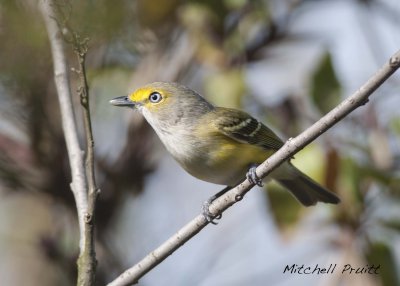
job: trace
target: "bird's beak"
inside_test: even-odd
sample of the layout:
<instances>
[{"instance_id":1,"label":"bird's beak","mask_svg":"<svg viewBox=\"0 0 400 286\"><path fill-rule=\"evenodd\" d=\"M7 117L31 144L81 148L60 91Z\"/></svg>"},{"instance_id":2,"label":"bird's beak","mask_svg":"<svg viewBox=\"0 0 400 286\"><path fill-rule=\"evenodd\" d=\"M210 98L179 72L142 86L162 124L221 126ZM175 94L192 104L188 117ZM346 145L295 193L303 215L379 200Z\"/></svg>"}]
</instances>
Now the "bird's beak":
<instances>
[{"instance_id":1,"label":"bird's beak","mask_svg":"<svg viewBox=\"0 0 400 286\"><path fill-rule=\"evenodd\" d=\"M133 107L135 106L135 102L131 101L128 96L120 96L122 97L117 97L109 101L109 103L115 106L122 106Z\"/></svg>"}]
</instances>

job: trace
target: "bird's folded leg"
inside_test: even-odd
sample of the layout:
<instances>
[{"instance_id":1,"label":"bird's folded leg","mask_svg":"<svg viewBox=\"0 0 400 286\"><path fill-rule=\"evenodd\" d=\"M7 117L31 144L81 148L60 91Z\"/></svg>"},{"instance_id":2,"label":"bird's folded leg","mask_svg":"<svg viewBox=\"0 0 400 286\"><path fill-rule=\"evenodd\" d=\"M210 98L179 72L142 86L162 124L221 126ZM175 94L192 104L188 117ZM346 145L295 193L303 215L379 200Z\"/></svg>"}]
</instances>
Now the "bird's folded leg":
<instances>
[{"instance_id":1,"label":"bird's folded leg","mask_svg":"<svg viewBox=\"0 0 400 286\"><path fill-rule=\"evenodd\" d=\"M209 207L212 203L215 200L224 194L232 188L229 186L228 186L226 187L214 195L209 198L203 203L202 208L202 213L204 217L205 217L207 221L215 225L218 223L214 221L221 219L222 215L223 214L212 214L209 209Z\"/></svg>"}]
</instances>

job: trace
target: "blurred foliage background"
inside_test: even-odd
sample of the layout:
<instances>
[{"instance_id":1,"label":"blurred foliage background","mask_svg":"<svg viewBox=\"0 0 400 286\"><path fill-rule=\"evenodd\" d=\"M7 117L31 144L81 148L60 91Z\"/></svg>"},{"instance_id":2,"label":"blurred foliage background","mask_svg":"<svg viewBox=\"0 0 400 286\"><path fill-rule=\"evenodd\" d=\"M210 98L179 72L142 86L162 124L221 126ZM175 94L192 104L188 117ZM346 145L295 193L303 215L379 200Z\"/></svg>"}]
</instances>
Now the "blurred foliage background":
<instances>
[{"instance_id":1,"label":"blurred foliage background","mask_svg":"<svg viewBox=\"0 0 400 286\"><path fill-rule=\"evenodd\" d=\"M154 248L200 211L201 202L221 188L190 177L173 162L141 116L128 110L117 110L108 104L108 99L126 94L143 84L155 81L178 81L198 91L217 105L240 108L249 112L273 128L285 139L297 135L355 90L400 47L400 3L396 0L313 1L309 0L195 0L75 1L57 3L69 16L69 24L82 35L91 38L87 61L95 138L97 178L101 192L97 214L98 285L103 285ZM395 74L373 95L369 103L354 113L295 156L294 164L340 196L343 202L337 206L319 205L305 209L273 182L267 185L264 192L253 190L242 202L226 213L218 226L208 228L141 280L142 285L399 285L400 261L400 143L400 76ZM71 285L75 284L78 235L74 202L69 185L71 179L53 79L51 54L45 29L35 1L2 0L0 7L0 285ZM300 275L283 273L285 265L317 265L338 264L336 273L328 275ZM360 274L354 275L342 274L341 269L349 262L354 268L380 264L379 275ZM66 46L70 68L78 66L71 46ZM76 89L77 76L70 72L71 88ZM79 97L75 96L76 115L80 118Z\"/></svg>"}]
</instances>

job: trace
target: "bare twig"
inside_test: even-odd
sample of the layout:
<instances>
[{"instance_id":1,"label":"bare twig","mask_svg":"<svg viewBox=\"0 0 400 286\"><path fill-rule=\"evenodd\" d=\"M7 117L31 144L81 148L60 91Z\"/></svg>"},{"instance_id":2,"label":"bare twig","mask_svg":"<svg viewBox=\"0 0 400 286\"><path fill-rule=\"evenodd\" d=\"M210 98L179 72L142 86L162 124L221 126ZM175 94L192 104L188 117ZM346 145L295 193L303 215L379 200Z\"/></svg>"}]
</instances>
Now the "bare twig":
<instances>
[{"instance_id":1,"label":"bare twig","mask_svg":"<svg viewBox=\"0 0 400 286\"><path fill-rule=\"evenodd\" d=\"M257 174L261 179L266 176L281 164L329 129L338 122L357 108L367 103L370 95L396 71L400 66L400 50L391 57L389 61L358 90L335 108L295 138L289 139L284 146L257 168ZM209 222L201 215L199 215L191 221L165 242L145 257L138 263L127 270L114 280L107 286L122 286L137 283L140 278L160 263L181 246L205 227ZM213 202L210 207L210 211L215 214L221 213L241 199L254 185L246 180Z\"/></svg>"},{"instance_id":2,"label":"bare twig","mask_svg":"<svg viewBox=\"0 0 400 286\"><path fill-rule=\"evenodd\" d=\"M61 7L52 5L58 5L50 0L41 0L39 5L47 28L53 56L55 79L59 99L63 125L65 135L73 181L71 187L74 194L78 212L78 217L80 229L80 252L78 262L78 276L77 285L81 285L90 286L94 285L96 270L96 258L94 244L94 220L95 208L98 192L99 192L96 186L94 168L94 143L91 124L89 98L89 89L86 76L85 63L88 39L82 37L68 26L68 19ZM83 162L83 153L79 146L75 115L74 115L69 85L66 60L63 48L63 40L73 45L79 64L79 68L77 71L81 85L78 90L83 108L83 114L86 139L86 151L85 166ZM62 28L67 33L65 36L61 32Z\"/></svg>"},{"instance_id":3,"label":"bare twig","mask_svg":"<svg viewBox=\"0 0 400 286\"><path fill-rule=\"evenodd\" d=\"M78 281L77 285L84 285L91 286L95 284L96 264L97 264L94 243L95 215L95 208L99 190L96 185L94 166L94 142L92 130L89 99L89 88L86 75L85 61L88 48L88 38L81 39L78 33L72 31L73 39L72 43L79 63L79 69L76 71L79 77L80 82L80 86L78 89L83 109L83 115L86 139L86 158L85 162L88 187L88 202L87 211L85 214L85 251L81 253L78 262Z\"/></svg>"},{"instance_id":4,"label":"bare twig","mask_svg":"<svg viewBox=\"0 0 400 286\"><path fill-rule=\"evenodd\" d=\"M39 7L43 17L48 34L53 59L54 73L54 78L58 96L62 121L63 130L66 142L69 160L72 176L71 188L76 202L79 224L80 234L80 252L83 252L85 237L85 226L84 219L87 208L87 185L85 177L85 170L83 160L83 152L80 147L78 139L78 134L75 116L73 109L72 98L69 85L67 67L67 63L64 51L64 45L59 28L54 19L55 15L50 0L39 0Z\"/></svg>"}]
</instances>

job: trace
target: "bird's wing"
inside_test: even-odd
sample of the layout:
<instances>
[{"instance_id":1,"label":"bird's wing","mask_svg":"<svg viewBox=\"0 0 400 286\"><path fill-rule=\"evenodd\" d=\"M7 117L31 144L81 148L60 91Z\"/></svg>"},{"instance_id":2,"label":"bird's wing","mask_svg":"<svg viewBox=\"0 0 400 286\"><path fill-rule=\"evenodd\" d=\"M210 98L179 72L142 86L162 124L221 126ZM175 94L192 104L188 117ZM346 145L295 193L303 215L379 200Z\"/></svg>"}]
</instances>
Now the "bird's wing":
<instances>
[{"instance_id":1,"label":"bird's wing","mask_svg":"<svg viewBox=\"0 0 400 286\"><path fill-rule=\"evenodd\" d=\"M271 149L278 150L283 146L282 140L271 130L266 126L248 114L242 111L234 109L220 107L214 110L216 116L215 125L219 132L227 136L240 142L256 145L269 150Z\"/></svg>"}]
</instances>

